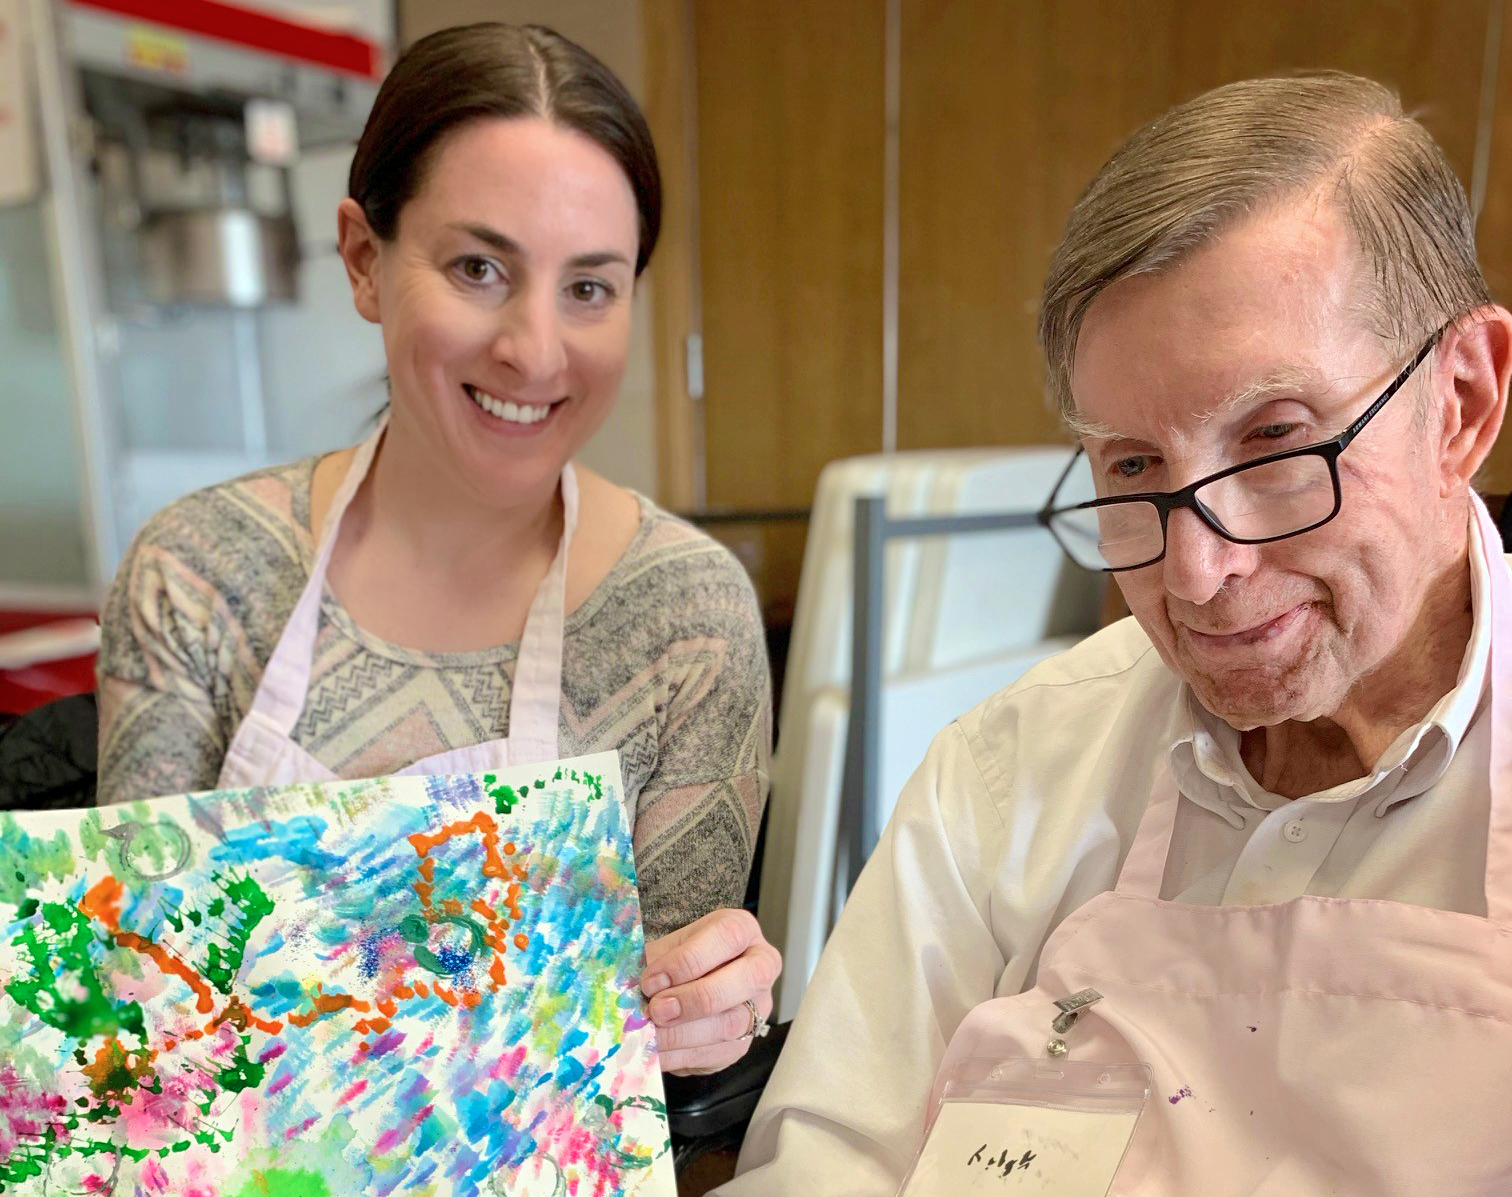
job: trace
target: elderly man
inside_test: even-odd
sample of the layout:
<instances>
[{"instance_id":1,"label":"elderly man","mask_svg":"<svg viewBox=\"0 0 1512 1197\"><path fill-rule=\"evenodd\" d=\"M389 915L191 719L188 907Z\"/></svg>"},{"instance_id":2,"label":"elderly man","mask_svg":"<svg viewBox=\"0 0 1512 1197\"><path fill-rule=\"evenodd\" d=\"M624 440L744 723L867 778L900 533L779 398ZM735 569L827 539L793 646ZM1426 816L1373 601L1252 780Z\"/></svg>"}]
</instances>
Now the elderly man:
<instances>
[{"instance_id":1,"label":"elderly man","mask_svg":"<svg viewBox=\"0 0 1512 1197\"><path fill-rule=\"evenodd\" d=\"M1484 1194L1512 1192L1506 1077L1512 1043L1512 572L1471 482L1499 432L1512 365L1512 317L1487 296L1464 193L1435 143L1382 86L1333 74L1242 82L1203 95L1140 130L1103 168L1073 211L1046 284L1040 325L1051 384L1082 447L1043 516L1065 549L1085 565L1111 571L1134 615L1045 664L941 733L907 788L833 935L725 1194L893 1195L926 1141L938 1146L908 1194L966 1193L985 1174L1006 1191L1171 1194ZM1081 1189L1030 1176L1058 1150L1041 1121L1057 1102L1098 1121ZM1134 1100L1098 1111L1097 1085L1141 1093L1151 1087L1130 1139ZM1090 1095L1073 1093L1076 1063L1091 1067ZM1079 1020L1055 1005L1089 989Z\"/></svg>"}]
</instances>

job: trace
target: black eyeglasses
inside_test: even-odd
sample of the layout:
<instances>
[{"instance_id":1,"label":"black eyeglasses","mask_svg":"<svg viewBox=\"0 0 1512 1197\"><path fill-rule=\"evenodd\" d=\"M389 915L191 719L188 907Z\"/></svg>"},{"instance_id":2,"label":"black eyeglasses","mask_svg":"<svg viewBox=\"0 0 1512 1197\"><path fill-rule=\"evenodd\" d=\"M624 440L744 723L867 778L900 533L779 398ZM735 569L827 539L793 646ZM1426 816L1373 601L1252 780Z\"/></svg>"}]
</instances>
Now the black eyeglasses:
<instances>
[{"instance_id":1,"label":"black eyeglasses","mask_svg":"<svg viewBox=\"0 0 1512 1197\"><path fill-rule=\"evenodd\" d=\"M1248 545L1269 543L1308 532L1329 522L1339 513L1342 499L1336 460L1432 352L1445 330L1440 328L1360 417L1334 439L1273 454L1216 472L1174 492L1155 492L1105 498L1063 506L1055 505L1084 452L1078 448L1038 516L1073 562L1092 570L1115 572L1142 568L1162 560L1167 550L1167 528L1172 511L1190 508L1208 528L1231 542ZM1091 490L1091 470L1087 469L1083 494Z\"/></svg>"}]
</instances>

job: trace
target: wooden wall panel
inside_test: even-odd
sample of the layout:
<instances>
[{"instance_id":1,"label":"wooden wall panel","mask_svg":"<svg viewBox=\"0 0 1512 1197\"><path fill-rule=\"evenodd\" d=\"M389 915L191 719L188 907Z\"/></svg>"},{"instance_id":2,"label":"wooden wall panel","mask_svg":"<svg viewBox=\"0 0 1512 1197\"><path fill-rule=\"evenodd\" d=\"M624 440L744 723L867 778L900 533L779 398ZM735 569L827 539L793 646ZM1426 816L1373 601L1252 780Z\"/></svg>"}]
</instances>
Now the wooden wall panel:
<instances>
[{"instance_id":1,"label":"wooden wall panel","mask_svg":"<svg viewBox=\"0 0 1512 1197\"><path fill-rule=\"evenodd\" d=\"M820 468L833 459L880 448L881 222L883 39L882 0L842 0L774 6L767 0L695 0L707 496L712 507L808 506Z\"/></svg>"},{"instance_id":2,"label":"wooden wall panel","mask_svg":"<svg viewBox=\"0 0 1512 1197\"><path fill-rule=\"evenodd\" d=\"M1042 277L1071 205L1102 160L1139 124L1187 97L1231 79L1298 68L1333 67L1370 75L1397 86L1433 131L1468 184L1472 160L1488 0L1280 0L1262 5L1214 5L1204 0L1045 0L1009 5L992 0L904 0L901 149L900 448L1031 442L1057 437L1057 423L1047 410L1033 328Z\"/></svg>"},{"instance_id":3,"label":"wooden wall panel","mask_svg":"<svg viewBox=\"0 0 1512 1197\"><path fill-rule=\"evenodd\" d=\"M646 277L652 300L656 394L655 409L658 500L668 508L685 511L694 507L696 499L697 417L689 391L685 349L695 321L696 201L694 117L696 98L691 51L694 36L692 0L643 0L646 62L646 79L643 108L657 148L662 181L663 203L659 241Z\"/></svg>"}]
</instances>

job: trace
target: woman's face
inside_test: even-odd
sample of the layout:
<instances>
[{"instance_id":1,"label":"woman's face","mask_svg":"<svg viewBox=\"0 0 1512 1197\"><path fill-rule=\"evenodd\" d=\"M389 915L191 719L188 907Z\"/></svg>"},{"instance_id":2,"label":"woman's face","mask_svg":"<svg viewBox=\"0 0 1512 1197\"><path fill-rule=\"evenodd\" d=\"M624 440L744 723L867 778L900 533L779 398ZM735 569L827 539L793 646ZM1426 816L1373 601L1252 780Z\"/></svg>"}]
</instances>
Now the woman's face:
<instances>
[{"instance_id":1,"label":"woman's face","mask_svg":"<svg viewBox=\"0 0 1512 1197\"><path fill-rule=\"evenodd\" d=\"M391 384L391 435L418 449L422 461L493 506L528 501L553 488L562 468L604 420L616 396L626 361L638 233L637 207L629 181L616 161L592 140L538 118L482 120L462 127L442 140L415 196L402 208L393 240L374 239L357 203L342 202L342 250L352 277L358 311L382 327Z\"/></svg>"}]
</instances>

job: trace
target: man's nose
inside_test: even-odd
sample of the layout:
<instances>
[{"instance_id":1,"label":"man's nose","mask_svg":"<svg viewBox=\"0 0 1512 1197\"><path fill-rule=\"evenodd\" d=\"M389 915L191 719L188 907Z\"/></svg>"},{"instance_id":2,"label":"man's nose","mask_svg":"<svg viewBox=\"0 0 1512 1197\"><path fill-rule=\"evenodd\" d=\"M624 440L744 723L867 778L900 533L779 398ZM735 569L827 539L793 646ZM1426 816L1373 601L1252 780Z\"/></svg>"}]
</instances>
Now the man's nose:
<instances>
[{"instance_id":1,"label":"man's nose","mask_svg":"<svg viewBox=\"0 0 1512 1197\"><path fill-rule=\"evenodd\" d=\"M1212 599L1229 579L1247 576L1254 571L1258 557L1258 546L1237 544L1224 538L1205 524L1194 511L1183 509L1171 512L1166 531L1166 552L1162 565L1166 590L1174 597L1193 604L1202 604Z\"/></svg>"},{"instance_id":2,"label":"man's nose","mask_svg":"<svg viewBox=\"0 0 1512 1197\"><path fill-rule=\"evenodd\" d=\"M526 292L504 308L504 325L494 343L493 350L496 359L511 368L523 383L548 383L561 374L566 364L566 351L558 311L553 296Z\"/></svg>"}]
</instances>

